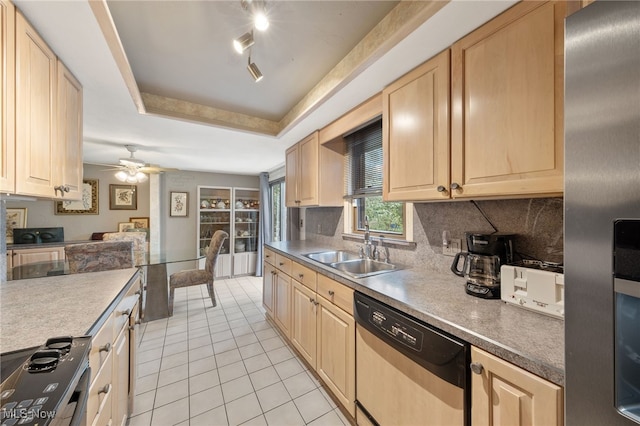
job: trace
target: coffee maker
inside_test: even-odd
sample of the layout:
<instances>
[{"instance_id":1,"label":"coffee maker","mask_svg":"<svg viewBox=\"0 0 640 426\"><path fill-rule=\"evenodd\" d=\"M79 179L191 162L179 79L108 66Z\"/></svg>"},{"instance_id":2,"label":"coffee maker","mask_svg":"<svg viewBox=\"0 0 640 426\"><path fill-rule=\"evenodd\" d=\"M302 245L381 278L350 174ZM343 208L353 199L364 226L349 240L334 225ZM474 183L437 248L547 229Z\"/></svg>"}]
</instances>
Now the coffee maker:
<instances>
[{"instance_id":1,"label":"coffee maker","mask_svg":"<svg viewBox=\"0 0 640 426\"><path fill-rule=\"evenodd\" d=\"M465 290L468 294L478 297L490 299L500 298L500 269L501 265L513 262L513 234L501 233L497 232L493 233L466 232L465 236L467 244L468 252L460 252L456 254L451 269L453 273L467 279ZM461 269L459 268L460 258L464 258L464 263Z\"/></svg>"}]
</instances>

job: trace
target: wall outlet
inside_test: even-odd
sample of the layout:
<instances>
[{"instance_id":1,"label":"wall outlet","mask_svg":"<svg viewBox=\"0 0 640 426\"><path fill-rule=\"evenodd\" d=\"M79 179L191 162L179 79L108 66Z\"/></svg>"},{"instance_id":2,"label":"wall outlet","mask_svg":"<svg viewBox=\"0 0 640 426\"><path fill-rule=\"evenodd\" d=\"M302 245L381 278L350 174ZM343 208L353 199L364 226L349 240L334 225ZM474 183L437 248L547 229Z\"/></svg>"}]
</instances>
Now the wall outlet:
<instances>
[{"instance_id":1,"label":"wall outlet","mask_svg":"<svg viewBox=\"0 0 640 426\"><path fill-rule=\"evenodd\" d=\"M448 256L454 256L459 252L461 251L461 239L451 239L450 238L448 247L443 247L443 255Z\"/></svg>"}]
</instances>

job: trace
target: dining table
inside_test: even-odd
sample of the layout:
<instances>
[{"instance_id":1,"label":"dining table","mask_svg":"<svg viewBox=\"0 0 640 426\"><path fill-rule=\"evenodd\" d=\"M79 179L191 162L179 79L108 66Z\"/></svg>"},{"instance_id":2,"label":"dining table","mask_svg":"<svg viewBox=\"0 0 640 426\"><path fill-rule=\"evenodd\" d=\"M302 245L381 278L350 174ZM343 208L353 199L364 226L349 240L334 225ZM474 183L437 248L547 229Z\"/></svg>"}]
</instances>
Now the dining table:
<instances>
[{"instance_id":1,"label":"dining table","mask_svg":"<svg viewBox=\"0 0 640 426\"><path fill-rule=\"evenodd\" d=\"M204 258L204 254L197 253L193 250L167 250L156 253L146 253L142 256L134 256L136 266L143 271L144 280L142 296L142 321L146 322L169 317L168 299L169 295L169 288L167 266L176 263L197 261ZM72 274L67 261L63 260L52 260L50 261L29 263L11 268L7 275L7 280L16 280Z\"/></svg>"}]
</instances>

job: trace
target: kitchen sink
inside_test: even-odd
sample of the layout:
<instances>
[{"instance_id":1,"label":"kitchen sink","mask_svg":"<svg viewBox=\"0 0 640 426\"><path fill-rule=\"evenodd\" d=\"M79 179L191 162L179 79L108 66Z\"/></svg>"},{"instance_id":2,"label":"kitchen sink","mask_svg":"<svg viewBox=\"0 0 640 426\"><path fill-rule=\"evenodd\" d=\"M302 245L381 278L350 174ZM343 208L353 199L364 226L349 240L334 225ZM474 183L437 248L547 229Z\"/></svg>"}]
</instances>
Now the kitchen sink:
<instances>
[{"instance_id":1,"label":"kitchen sink","mask_svg":"<svg viewBox=\"0 0 640 426\"><path fill-rule=\"evenodd\" d=\"M317 252L304 254L304 256L312 260L319 262L355 278L362 278L398 270L398 266L393 264L369 259L362 258L357 254L341 250Z\"/></svg>"},{"instance_id":2,"label":"kitchen sink","mask_svg":"<svg viewBox=\"0 0 640 426\"><path fill-rule=\"evenodd\" d=\"M351 260L361 260L358 254L340 250L336 250L332 251L327 251L311 253L303 255L308 258L319 262L325 264L329 265L333 263L346 261Z\"/></svg>"},{"instance_id":3,"label":"kitchen sink","mask_svg":"<svg viewBox=\"0 0 640 426\"><path fill-rule=\"evenodd\" d=\"M392 272L398 269L396 265L370 259L359 259L331 263L330 266L355 278L361 278L384 273L388 272Z\"/></svg>"}]
</instances>

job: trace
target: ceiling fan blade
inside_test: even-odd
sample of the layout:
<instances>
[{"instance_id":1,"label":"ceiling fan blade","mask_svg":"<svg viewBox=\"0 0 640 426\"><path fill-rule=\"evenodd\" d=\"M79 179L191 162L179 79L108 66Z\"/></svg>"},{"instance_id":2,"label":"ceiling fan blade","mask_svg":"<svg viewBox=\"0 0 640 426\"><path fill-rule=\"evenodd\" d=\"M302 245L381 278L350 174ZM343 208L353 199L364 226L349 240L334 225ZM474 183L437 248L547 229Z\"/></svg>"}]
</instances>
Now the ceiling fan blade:
<instances>
[{"instance_id":1,"label":"ceiling fan blade","mask_svg":"<svg viewBox=\"0 0 640 426\"><path fill-rule=\"evenodd\" d=\"M154 165L149 165L139 168L140 169L138 170L144 173L159 173L171 171L178 171L178 169L174 168L167 168Z\"/></svg>"}]
</instances>

